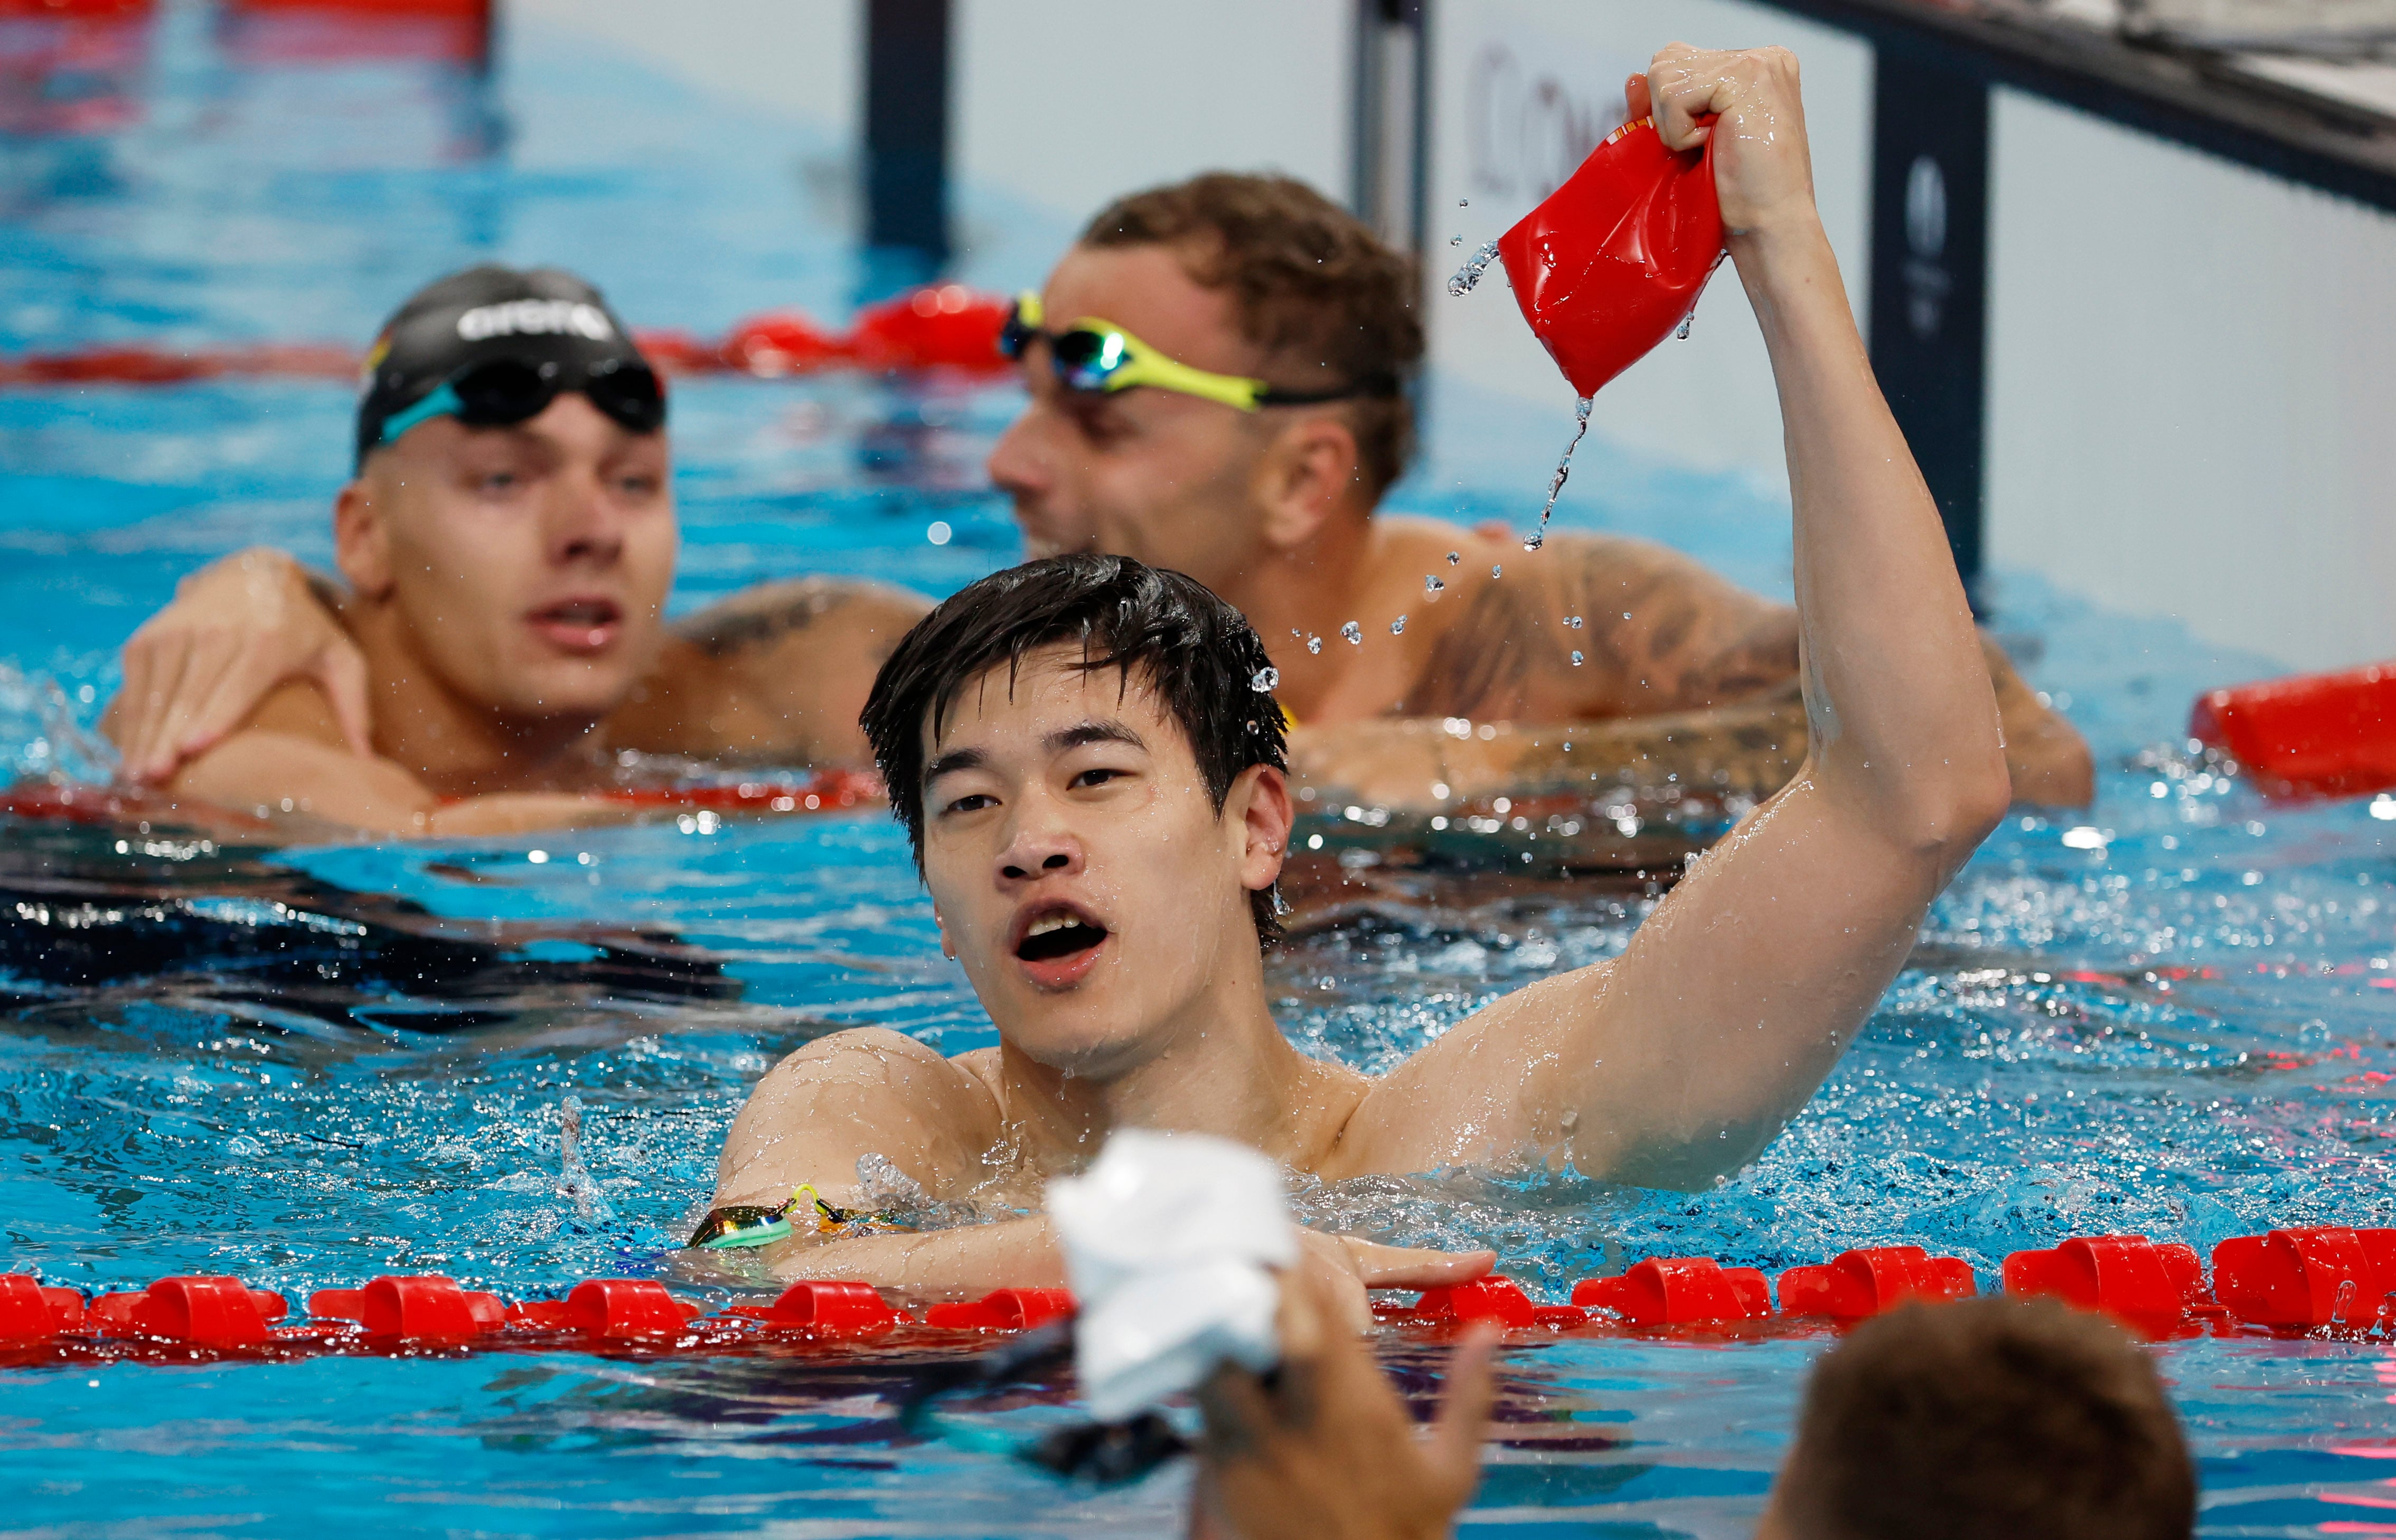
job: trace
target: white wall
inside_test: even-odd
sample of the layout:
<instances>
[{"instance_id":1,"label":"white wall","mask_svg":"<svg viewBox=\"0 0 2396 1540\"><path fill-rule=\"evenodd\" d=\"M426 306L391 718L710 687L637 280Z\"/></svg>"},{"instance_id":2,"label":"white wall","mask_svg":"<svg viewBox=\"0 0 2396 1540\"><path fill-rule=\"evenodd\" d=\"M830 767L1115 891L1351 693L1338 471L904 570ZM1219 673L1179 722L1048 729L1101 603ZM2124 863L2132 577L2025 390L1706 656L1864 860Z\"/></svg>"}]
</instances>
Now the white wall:
<instances>
[{"instance_id":1,"label":"white wall","mask_svg":"<svg viewBox=\"0 0 2396 1540\"><path fill-rule=\"evenodd\" d=\"M1622 119L1622 83L1668 41L1724 48L1785 44L1799 55L1820 209L1860 319L1869 287L1870 165L1873 55L1869 44L1764 7L1716 0L1445 0L1433 7L1431 263L1439 276L1511 224L1564 179L1591 146ZM1687 341L1668 341L1598 394L1591 431L1626 446L1699 469L1741 471L1772 486L1787 485L1779 417L1760 330L1727 264L1706 290ZM1430 325L1432 365L1461 382L1524 401L1569 427L1572 392L1524 323L1499 270L1495 267L1474 294L1453 299L1434 286ZM1435 415L1430 428L1436 452L1442 425Z\"/></svg>"},{"instance_id":2,"label":"white wall","mask_svg":"<svg viewBox=\"0 0 2396 1540\"><path fill-rule=\"evenodd\" d=\"M2182 616L2198 637L2311 669L2396 657L2396 216L2284 182L2016 92L1998 92L1992 124L1988 544L1992 566L2031 569L2117 610Z\"/></svg>"},{"instance_id":3,"label":"white wall","mask_svg":"<svg viewBox=\"0 0 2396 1540\"><path fill-rule=\"evenodd\" d=\"M1350 185L1351 0L955 0L956 57L951 132L952 175L969 189L998 191L1075 226L1124 192L1213 168L1284 170L1344 201Z\"/></svg>"},{"instance_id":4,"label":"white wall","mask_svg":"<svg viewBox=\"0 0 2396 1540\"><path fill-rule=\"evenodd\" d=\"M854 141L862 119L863 0L504 0L503 16L529 18L613 44L654 69L715 93L829 129Z\"/></svg>"}]
</instances>

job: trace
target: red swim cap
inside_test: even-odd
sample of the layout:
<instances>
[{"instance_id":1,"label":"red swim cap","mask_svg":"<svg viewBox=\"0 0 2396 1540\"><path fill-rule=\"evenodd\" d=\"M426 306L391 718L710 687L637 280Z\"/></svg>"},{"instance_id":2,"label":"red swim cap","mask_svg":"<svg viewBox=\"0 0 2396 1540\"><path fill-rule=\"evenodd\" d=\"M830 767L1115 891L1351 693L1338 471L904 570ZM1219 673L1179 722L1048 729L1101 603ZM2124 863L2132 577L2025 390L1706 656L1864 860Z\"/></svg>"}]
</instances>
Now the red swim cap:
<instances>
[{"instance_id":1,"label":"red swim cap","mask_svg":"<svg viewBox=\"0 0 2396 1540\"><path fill-rule=\"evenodd\" d=\"M1499 253L1525 318L1580 397L1589 397L1654 347L1687 318L1725 248L1711 162L1711 139L1700 149L1675 153L1665 147L1650 117L1617 127L1559 189L1517 223L1498 242Z\"/></svg>"}]
</instances>

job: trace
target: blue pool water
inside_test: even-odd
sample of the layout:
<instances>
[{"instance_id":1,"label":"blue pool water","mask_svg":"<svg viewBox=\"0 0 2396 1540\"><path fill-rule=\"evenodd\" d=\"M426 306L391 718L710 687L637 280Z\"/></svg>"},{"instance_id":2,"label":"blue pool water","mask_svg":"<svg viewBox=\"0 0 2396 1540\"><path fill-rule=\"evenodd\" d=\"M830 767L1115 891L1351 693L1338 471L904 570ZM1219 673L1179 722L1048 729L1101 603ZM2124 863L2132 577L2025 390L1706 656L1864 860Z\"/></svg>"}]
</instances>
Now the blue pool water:
<instances>
[{"instance_id":1,"label":"blue pool water","mask_svg":"<svg viewBox=\"0 0 2396 1540\"><path fill-rule=\"evenodd\" d=\"M0 1266L93 1290L183 1271L231 1272L292 1294L390 1270L441 1271L518 1296L654 1266L704 1203L714 1149L749 1082L788 1048L840 1025L885 1023L957 1051L992 1035L934 935L895 829L861 818L630 828L516 843L241 850L1 822L0 1162ZM2009 821L1937 906L1912 966L1821 1095L1757 1164L1700 1196L1466 1175L1305 1192L1311 1215L1391 1239L1499 1245L1512 1272L1546 1294L1647 1252L1705 1253L1773 1268L1863 1243L1912 1241L1970 1258L1987 1285L2004 1252L2077 1233L2135 1228L2199 1244L2286 1221L2394 1225L2396 859L2369 804L2274 809L2172 750L2197 689L2270 669L2018 579L1999 587L1996 623L2099 750L2102 798L2085 818ZM283 64L260 59L205 5L183 3L104 69L50 83L58 102L117 104L82 116L10 108L0 141L0 352L120 340L353 340L423 276L484 257L581 266L638 322L713 332L746 312L794 303L830 320L890 281L796 166L838 149L677 86L561 33L511 33L487 76L433 62ZM0 1535L290 1533L947 1535L1158 1533L1174 1523L1180 1476L1111 1494L1063 1487L990 1457L900 1440L887 1420L901 1365L498 1355L459 1360L0 1371ZM291 381L0 392L0 759L17 774L81 766L120 641L193 564L258 539L323 559L350 405L339 386ZM1013 528L977 471L1012 392L835 379L686 383L676 395L685 610L752 580L805 570L875 575L938 594L1013 557ZM1515 1352L1474 1533L1730 1535L1752 1523L1817 1339L1716 1346L1577 1339ZM1300 939L1272 967L1282 1020L1314 1050L1376 1067L1510 987L1618 949L1644 906L1636 890L1478 875L1438 882ZM2233 1340L2158 1348L2203 1460L2207 1535L2396 1534L2396 1360L2383 1344ZM1787 514L1735 482L1675 472L1592 440L1559 518L1671 538L1758 587L1786 586ZM1567 418L1548 422L1441 389L1432 403L1474 455L1433 459L1400 503L1464 518L1524 516ZM984 200L1006 239L965 259L965 276L1002 290L1029 280L1062 224ZM595 1191L563 1182L559 1129L571 1101Z\"/></svg>"}]
</instances>

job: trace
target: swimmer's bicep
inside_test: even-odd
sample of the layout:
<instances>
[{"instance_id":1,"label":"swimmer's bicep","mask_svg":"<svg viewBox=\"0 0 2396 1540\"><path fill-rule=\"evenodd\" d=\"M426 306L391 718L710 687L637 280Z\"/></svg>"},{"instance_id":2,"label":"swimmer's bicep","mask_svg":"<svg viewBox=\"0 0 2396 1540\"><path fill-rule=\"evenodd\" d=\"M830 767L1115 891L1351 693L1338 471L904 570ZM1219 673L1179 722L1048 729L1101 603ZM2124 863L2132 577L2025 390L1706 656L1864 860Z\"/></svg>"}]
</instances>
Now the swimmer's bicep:
<instances>
[{"instance_id":1,"label":"swimmer's bicep","mask_svg":"<svg viewBox=\"0 0 2396 1540\"><path fill-rule=\"evenodd\" d=\"M221 807L272 816L280 814L302 815L373 831L406 833L417 830L436 802L427 788L399 766L386 760L363 758L308 736L254 726L237 733L187 763L167 785L172 794Z\"/></svg>"},{"instance_id":2,"label":"swimmer's bicep","mask_svg":"<svg viewBox=\"0 0 2396 1540\"><path fill-rule=\"evenodd\" d=\"M993 1143L999 1128L996 1109L982 1081L967 1069L905 1035L882 1029L857 1029L819 1040L788 1055L759 1082L728 1133L718 1164L716 1203L782 1199L796 1186L813 1186L829 1202L848 1207L864 1199L858 1163L864 1155L880 1155L938 1199L970 1187L979 1175L979 1152Z\"/></svg>"},{"instance_id":3,"label":"swimmer's bicep","mask_svg":"<svg viewBox=\"0 0 2396 1540\"><path fill-rule=\"evenodd\" d=\"M1590 1098L1590 1080L1604 1075L1610 1051L1602 1045L1614 1029L1607 1014L1609 960L1532 984L1477 1010L1375 1082L1343 1131L1334 1175L1404 1174L1459 1166L1512 1166L1565 1152L1580 1165L1600 1155L1608 1127L1584 1123L1578 1110Z\"/></svg>"}]
</instances>

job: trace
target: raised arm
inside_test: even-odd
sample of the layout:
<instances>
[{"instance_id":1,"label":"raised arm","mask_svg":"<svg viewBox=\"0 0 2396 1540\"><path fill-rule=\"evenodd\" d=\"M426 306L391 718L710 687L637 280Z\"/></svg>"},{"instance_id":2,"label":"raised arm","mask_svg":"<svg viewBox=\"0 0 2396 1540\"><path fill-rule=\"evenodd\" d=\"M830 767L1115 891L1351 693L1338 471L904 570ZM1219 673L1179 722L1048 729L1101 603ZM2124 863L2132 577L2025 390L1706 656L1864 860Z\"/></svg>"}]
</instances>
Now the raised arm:
<instances>
[{"instance_id":1,"label":"raised arm","mask_svg":"<svg viewBox=\"0 0 2396 1540\"><path fill-rule=\"evenodd\" d=\"M1934 505L1875 384L1813 201L1794 57L1780 49L1711 55L1673 45L1631 91L1634 116L1653 102L1666 142L1686 148L1710 133L1731 253L1766 339L1783 413L1794 508L1795 578L1810 748L1795 779L1697 862L1642 927L1620 960L1546 980L1484 1009L1390 1076L1365 1099L1338 1163L1345 1170L1418 1169L1463 1161L1564 1157L1587 1175L1691 1188L1754 1158L1813 1094L1903 963L1928 904L2002 815L2009 796L1994 691ZM1710 131L1692 120L1719 112Z\"/></svg>"}]
</instances>

